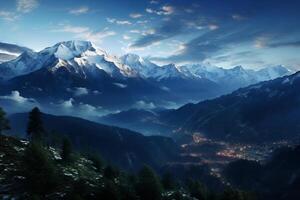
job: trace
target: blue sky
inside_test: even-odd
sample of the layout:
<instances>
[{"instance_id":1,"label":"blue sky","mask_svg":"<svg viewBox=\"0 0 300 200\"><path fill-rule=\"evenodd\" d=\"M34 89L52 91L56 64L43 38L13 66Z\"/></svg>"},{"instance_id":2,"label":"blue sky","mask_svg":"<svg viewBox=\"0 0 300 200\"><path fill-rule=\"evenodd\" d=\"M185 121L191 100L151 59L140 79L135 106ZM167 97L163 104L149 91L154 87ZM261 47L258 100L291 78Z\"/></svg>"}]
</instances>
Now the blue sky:
<instances>
[{"instance_id":1,"label":"blue sky","mask_svg":"<svg viewBox=\"0 0 300 200\"><path fill-rule=\"evenodd\" d=\"M299 55L300 45L300 0L287 0L283 1L275 0L170 0L166 1L158 0L124 0L120 1L102 0L1 0L0 5L0 41L22 45L38 50L51 46L60 41L79 39L92 41L98 46L112 54L121 55L127 53L134 53L148 57L157 62L194 63L209 63L224 67L229 67L237 65L242 65L249 68L257 68L269 65L283 64L300 70L300 59Z\"/></svg>"}]
</instances>

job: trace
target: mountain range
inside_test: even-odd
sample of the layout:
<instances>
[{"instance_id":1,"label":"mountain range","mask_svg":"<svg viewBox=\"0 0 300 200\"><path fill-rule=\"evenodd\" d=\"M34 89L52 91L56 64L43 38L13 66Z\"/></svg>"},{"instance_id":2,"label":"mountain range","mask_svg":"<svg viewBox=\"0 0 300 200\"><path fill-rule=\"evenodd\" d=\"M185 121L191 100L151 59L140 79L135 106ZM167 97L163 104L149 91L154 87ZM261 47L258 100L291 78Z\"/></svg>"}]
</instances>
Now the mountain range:
<instances>
[{"instance_id":1,"label":"mountain range","mask_svg":"<svg viewBox=\"0 0 300 200\"><path fill-rule=\"evenodd\" d=\"M100 118L99 120L112 125L116 125L134 130L143 131L147 133L152 131L159 134L189 134L187 135L199 134L211 138L221 140L243 142L267 142L294 139L300 137L300 115L300 97L298 91L300 84L300 72L272 80L262 82L243 88L237 90L229 94L210 100L202 101L196 104L187 104L177 109L152 112L146 112L142 110L130 110L108 115Z\"/></svg>"},{"instance_id":2,"label":"mountain range","mask_svg":"<svg viewBox=\"0 0 300 200\"><path fill-rule=\"evenodd\" d=\"M240 66L229 69L225 69L208 65L204 66L199 64L179 66L172 64L160 66L147 59L130 53L120 57L113 56L98 48L89 41L67 41L58 43L39 52L25 51L17 58L0 64L0 77L2 78L0 95L6 97L17 92L22 98L29 98L48 108L54 106L69 104L74 107L85 105L94 110L100 109L102 113L133 108L137 109L144 108L151 110L159 108L174 108L189 102L195 102L220 96L241 87L261 81L276 78L292 72L284 66L269 67L257 71L244 69Z\"/></svg>"}]
</instances>

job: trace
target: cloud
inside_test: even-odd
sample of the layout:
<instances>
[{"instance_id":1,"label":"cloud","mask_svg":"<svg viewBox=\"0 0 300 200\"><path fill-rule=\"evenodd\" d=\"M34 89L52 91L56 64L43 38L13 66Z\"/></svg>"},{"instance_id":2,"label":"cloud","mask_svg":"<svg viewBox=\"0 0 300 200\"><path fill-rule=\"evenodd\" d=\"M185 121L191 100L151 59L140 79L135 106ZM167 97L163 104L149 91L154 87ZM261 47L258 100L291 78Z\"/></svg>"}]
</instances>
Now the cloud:
<instances>
[{"instance_id":1,"label":"cloud","mask_svg":"<svg viewBox=\"0 0 300 200\"><path fill-rule=\"evenodd\" d=\"M151 110L156 108L155 104L152 102L148 102L141 100L139 101L138 101L131 107L138 109Z\"/></svg>"},{"instance_id":2,"label":"cloud","mask_svg":"<svg viewBox=\"0 0 300 200\"><path fill-rule=\"evenodd\" d=\"M157 61L180 62L202 62L223 55L227 52L231 51L235 53L241 52L248 48L251 51L257 51L256 49L264 48L266 55L271 48L292 47L298 47L300 39L300 29L298 23L299 14L294 4L283 4L278 1L271 2L263 0L258 3L248 0L242 1L233 0L229 10L225 2L214 0L211 1L205 0L197 7L193 7L193 3L186 5L178 3L173 6L176 8L174 13L166 18L162 18L168 21L163 21L159 24L154 26L155 33L142 35L133 42L132 47L146 47L160 41L169 40L164 43L170 43L173 38L185 40L185 42L173 55L157 58L150 58ZM250 58L255 62L263 62L259 55L256 54ZM147 13L155 13L156 9L148 9ZM196 10L199 12L186 12L186 10ZM269 56L265 55L264 60ZM271 5L273 9L269 9ZM247 58L243 58L241 62ZM297 5L300 5L300 1Z\"/></svg>"},{"instance_id":3,"label":"cloud","mask_svg":"<svg viewBox=\"0 0 300 200\"><path fill-rule=\"evenodd\" d=\"M132 23L130 21L126 20L118 20L114 18L107 18L107 22L112 23L114 23L120 25L131 25Z\"/></svg>"},{"instance_id":4,"label":"cloud","mask_svg":"<svg viewBox=\"0 0 300 200\"><path fill-rule=\"evenodd\" d=\"M75 99L71 98L68 100L64 101L60 104L57 104L63 107L64 108L73 108L73 104L74 100Z\"/></svg>"},{"instance_id":5,"label":"cloud","mask_svg":"<svg viewBox=\"0 0 300 200\"><path fill-rule=\"evenodd\" d=\"M209 24L208 27L210 30L215 30L219 28L219 26L215 24Z\"/></svg>"},{"instance_id":6,"label":"cloud","mask_svg":"<svg viewBox=\"0 0 300 200\"><path fill-rule=\"evenodd\" d=\"M28 13L37 8L39 4L37 0L17 0L17 11L21 12L22 13Z\"/></svg>"},{"instance_id":7,"label":"cloud","mask_svg":"<svg viewBox=\"0 0 300 200\"><path fill-rule=\"evenodd\" d=\"M164 11L164 15L169 15L175 12L173 11L175 10L173 6L163 6L162 9Z\"/></svg>"},{"instance_id":8,"label":"cloud","mask_svg":"<svg viewBox=\"0 0 300 200\"><path fill-rule=\"evenodd\" d=\"M267 47L267 45L269 38L264 36L260 36L256 38L255 37L254 47L259 49Z\"/></svg>"},{"instance_id":9,"label":"cloud","mask_svg":"<svg viewBox=\"0 0 300 200\"><path fill-rule=\"evenodd\" d=\"M127 85L120 83L112 83L115 85L120 88L126 88L127 86Z\"/></svg>"},{"instance_id":10,"label":"cloud","mask_svg":"<svg viewBox=\"0 0 300 200\"><path fill-rule=\"evenodd\" d=\"M300 40L296 40L298 41L288 41L284 42L286 41L281 42L277 42L269 44L268 43L268 47L272 47L276 48L281 47L300 47Z\"/></svg>"},{"instance_id":11,"label":"cloud","mask_svg":"<svg viewBox=\"0 0 300 200\"><path fill-rule=\"evenodd\" d=\"M130 33L134 33L138 34L142 31L135 29L129 31Z\"/></svg>"},{"instance_id":12,"label":"cloud","mask_svg":"<svg viewBox=\"0 0 300 200\"><path fill-rule=\"evenodd\" d=\"M174 13L175 9L173 6L165 5L166 6L162 6L159 10L157 10L150 8L146 8L146 10L145 11L150 14L165 15L170 15Z\"/></svg>"},{"instance_id":13,"label":"cloud","mask_svg":"<svg viewBox=\"0 0 300 200\"><path fill-rule=\"evenodd\" d=\"M90 32L90 29L87 27L78 26L74 26L66 25L68 26L64 26L61 30L60 28L59 32L64 32L75 33L79 33ZM57 31L56 29L55 31Z\"/></svg>"},{"instance_id":14,"label":"cloud","mask_svg":"<svg viewBox=\"0 0 300 200\"><path fill-rule=\"evenodd\" d=\"M123 39L126 40L130 40L131 38L131 37L127 35L123 35Z\"/></svg>"},{"instance_id":15,"label":"cloud","mask_svg":"<svg viewBox=\"0 0 300 200\"><path fill-rule=\"evenodd\" d=\"M97 43L101 43L104 38L116 35L116 32L105 29L104 30L97 32L84 32L78 35L77 37L86 40Z\"/></svg>"},{"instance_id":16,"label":"cloud","mask_svg":"<svg viewBox=\"0 0 300 200\"><path fill-rule=\"evenodd\" d=\"M11 100L21 104L26 103L34 103L35 101L34 99L30 98L28 98L21 96L19 91L12 91L10 95L2 96L0 96L0 99L9 100Z\"/></svg>"},{"instance_id":17,"label":"cloud","mask_svg":"<svg viewBox=\"0 0 300 200\"><path fill-rule=\"evenodd\" d=\"M100 106L95 105L91 105L87 103L82 102L78 102L73 98L69 98L65 100L61 100L56 102L45 103L41 103L31 98L27 98L22 96L19 91L12 91L10 95L0 96L1 106L9 113L13 113L26 112L36 106L38 106L43 112L56 115L59 113L59 115L67 115L79 117L92 120L97 120L99 116L102 116L111 113L112 111L104 109Z\"/></svg>"},{"instance_id":18,"label":"cloud","mask_svg":"<svg viewBox=\"0 0 300 200\"><path fill-rule=\"evenodd\" d=\"M19 91L11 91L11 93L7 95L1 96L0 97L1 106L9 113L15 113L24 112L28 112L29 109L31 109L36 106L40 106L40 105L35 99L31 98L27 98L22 96Z\"/></svg>"},{"instance_id":19,"label":"cloud","mask_svg":"<svg viewBox=\"0 0 300 200\"><path fill-rule=\"evenodd\" d=\"M2 11L4 10L0 11L0 18L7 21L11 22L16 20L20 17L18 15L12 12L6 11Z\"/></svg>"},{"instance_id":20,"label":"cloud","mask_svg":"<svg viewBox=\"0 0 300 200\"><path fill-rule=\"evenodd\" d=\"M232 20L233 19L237 21L241 21L246 19L247 18L239 14L233 14L232 16Z\"/></svg>"},{"instance_id":21,"label":"cloud","mask_svg":"<svg viewBox=\"0 0 300 200\"><path fill-rule=\"evenodd\" d=\"M156 0L151 0L150 3L151 4L157 4L160 3Z\"/></svg>"},{"instance_id":22,"label":"cloud","mask_svg":"<svg viewBox=\"0 0 300 200\"><path fill-rule=\"evenodd\" d=\"M87 95L89 92L87 88L81 87L76 87L76 89L75 87L73 91L75 96L80 96Z\"/></svg>"},{"instance_id":23,"label":"cloud","mask_svg":"<svg viewBox=\"0 0 300 200\"><path fill-rule=\"evenodd\" d=\"M224 51L230 51L227 49L233 48L234 45L240 45L255 40L264 33L262 30L249 29L249 27L240 27L240 29L233 29L233 26L229 26L211 31L208 31L201 35L194 38L182 45L180 49L174 54L168 57L164 58L151 58L154 60L161 61L184 62L201 62L207 59L217 55ZM261 44L254 44L257 45L263 45ZM261 39L258 40L261 41Z\"/></svg>"},{"instance_id":24,"label":"cloud","mask_svg":"<svg viewBox=\"0 0 300 200\"><path fill-rule=\"evenodd\" d=\"M69 13L75 15L79 15L87 13L89 11L89 7L85 6L80 6L82 7L76 8L69 10Z\"/></svg>"},{"instance_id":25,"label":"cloud","mask_svg":"<svg viewBox=\"0 0 300 200\"><path fill-rule=\"evenodd\" d=\"M185 23L179 20L179 21L172 20L167 22L166 22L162 25L159 27L153 29L149 29L149 31L145 32L143 32L143 36L136 40L131 46L132 47L145 47L153 44L160 41L173 37L180 34L184 31L186 26Z\"/></svg>"},{"instance_id":26,"label":"cloud","mask_svg":"<svg viewBox=\"0 0 300 200\"><path fill-rule=\"evenodd\" d=\"M64 32L71 33L75 34L75 37L81 39L90 41L96 43L101 43L104 38L116 35L116 32L112 31L107 28L105 28L101 31L96 32L91 30L89 27L80 26L76 26L66 25L67 26L60 27L52 31L55 32Z\"/></svg>"},{"instance_id":27,"label":"cloud","mask_svg":"<svg viewBox=\"0 0 300 200\"><path fill-rule=\"evenodd\" d=\"M56 103L51 103L51 105L45 105L43 106L44 108L47 112L56 114L59 113L62 115L68 115L80 117L93 120L93 119L97 119L100 116L102 116L109 113L110 112L104 109L100 106L96 106L81 102L77 103L75 99L71 98L67 99L69 100L61 100L60 102Z\"/></svg>"},{"instance_id":28,"label":"cloud","mask_svg":"<svg viewBox=\"0 0 300 200\"><path fill-rule=\"evenodd\" d=\"M134 18L138 18L142 17L142 14L138 13L132 13L129 15L130 17L136 19Z\"/></svg>"}]
</instances>

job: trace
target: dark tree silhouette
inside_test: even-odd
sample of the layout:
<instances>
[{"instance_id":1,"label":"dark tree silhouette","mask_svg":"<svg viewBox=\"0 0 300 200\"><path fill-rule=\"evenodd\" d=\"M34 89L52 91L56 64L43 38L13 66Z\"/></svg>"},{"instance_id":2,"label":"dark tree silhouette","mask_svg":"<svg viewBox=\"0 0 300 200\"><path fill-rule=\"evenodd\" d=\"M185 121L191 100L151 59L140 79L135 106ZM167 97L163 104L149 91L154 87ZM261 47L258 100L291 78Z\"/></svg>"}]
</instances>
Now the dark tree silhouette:
<instances>
[{"instance_id":1,"label":"dark tree silhouette","mask_svg":"<svg viewBox=\"0 0 300 200\"><path fill-rule=\"evenodd\" d=\"M198 199L199 200L206 200L207 198L207 194L208 194L207 190L203 184L202 184L198 181L193 180L189 179L187 184L189 192L190 192L192 198L193 197L194 197Z\"/></svg>"},{"instance_id":2,"label":"dark tree silhouette","mask_svg":"<svg viewBox=\"0 0 300 200\"><path fill-rule=\"evenodd\" d=\"M110 165L108 165L108 166L104 168L104 177L111 180L119 176L119 170Z\"/></svg>"},{"instance_id":3,"label":"dark tree silhouette","mask_svg":"<svg viewBox=\"0 0 300 200\"><path fill-rule=\"evenodd\" d=\"M163 197L161 195L162 191L162 187L160 182L157 176L153 170L149 167L148 166L144 166L141 170L138 175L138 180L139 178L137 185L137 193L140 197L141 199L146 200L159 200Z\"/></svg>"},{"instance_id":4,"label":"dark tree silhouette","mask_svg":"<svg viewBox=\"0 0 300 200\"><path fill-rule=\"evenodd\" d=\"M41 117L41 113L39 109L40 108L35 107L29 114L29 118L27 130L27 133L31 140L36 140L41 141L43 137L44 132L45 132L42 121Z\"/></svg>"},{"instance_id":5,"label":"dark tree silhouette","mask_svg":"<svg viewBox=\"0 0 300 200\"><path fill-rule=\"evenodd\" d=\"M59 178L55 164L51 158L48 151L41 144L36 142L31 142L25 151L22 164L23 168L23 176L25 177L26 189L32 194L44 195L53 191L54 191L57 186L61 181Z\"/></svg>"},{"instance_id":6,"label":"dark tree silhouette","mask_svg":"<svg viewBox=\"0 0 300 200\"><path fill-rule=\"evenodd\" d=\"M72 145L69 139L68 138L64 138L62 142L62 147L61 156L63 161L66 162L70 162L72 159Z\"/></svg>"},{"instance_id":7,"label":"dark tree silhouette","mask_svg":"<svg viewBox=\"0 0 300 200\"><path fill-rule=\"evenodd\" d=\"M176 185L175 180L173 178L172 174L168 173L165 173L162 177L162 184L165 190L171 190L175 189Z\"/></svg>"},{"instance_id":8,"label":"dark tree silhouette","mask_svg":"<svg viewBox=\"0 0 300 200\"><path fill-rule=\"evenodd\" d=\"M98 172L101 172L103 168L104 164L104 163L100 155L98 154L92 154L88 155L88 158L92 161L94 166Z\"/></svg>"},{"instance_id":9,"label":"dark tree silhouette","mask_svg":"<svg viewBox=\"0 0 300 200\"><path fill-rule=\"evenodd\" d=\"M0 106L0 135L1 135L3 131L11 129L10 128L10 127L8 119L6 118L6 114Z\"/></svg>"}]
</instances>

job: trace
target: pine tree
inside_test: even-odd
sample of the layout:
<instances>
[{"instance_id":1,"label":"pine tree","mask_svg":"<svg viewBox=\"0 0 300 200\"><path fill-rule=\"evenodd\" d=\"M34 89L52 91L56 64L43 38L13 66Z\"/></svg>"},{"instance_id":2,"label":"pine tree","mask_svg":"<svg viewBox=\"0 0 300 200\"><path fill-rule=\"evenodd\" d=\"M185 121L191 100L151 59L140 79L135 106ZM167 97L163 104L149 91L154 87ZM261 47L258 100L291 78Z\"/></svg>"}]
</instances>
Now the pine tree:
<instances>
[{"instance_id":1,"label":"pine tree","mask_svg":"<svg viewBox=\"0 0 300 200\"><path fill-rule=\"evenodd\" d=\"M62 143L62 147L61 156L63 161L66 162L70 162L72 159L72 145L69 139L68 138L64 138Z\"/></svg>"},{"instance_id":2,"label":"pine tree","mask_svg":"<svg viewBox=\"0 0 300 200\"><path fill-rule=\"evenodd\" d=\"M206 200L208 195L207 189L206 189L204 185L203 185L198 181L192 180L188 180L187 187L188 185L188 189L192 197L194 197L198 199L199 200Z\"/></svg>"},{"instance_id":3,"label":"pine tree","mask_svg":"<svg viewBox=\"0 0 300 200\"><path fill-rule=\"evenodd\" d=\"M159 200L163 197L161 195L162 191L162 187L160 182L157 176L153 170L149 167L148 166L144 166L141 170L138 175L138 181L136 189L137 189L137 193L141 199L146 200Z\"/></svg>"},{"instance_id":4,"label":"pine tree","mask_svg":"<svg viewBox=\"0 0 300 200\"><path fill-rule=\"evenodd\" d=\"M104 164L102 159L100 155L98 154L89 154L88 157L88 159L92 161L94 166L98 172L101 172L103 168Z\"/></svg>"},{"instance_id":5,"label":"pine tree","mask_svg":"<svg viewBox=\"0 0 300 200\"><path fill-rule=\"evenodd\" d=\"M107 180L106 182L105 180L104 186L100 191L100 192L97 196L98 198L96 199L115 200L121 200L120 195L117 185L113 182L109 180Z\"/></svg>"},{"instance_id":6,"label":"pine tree","mask_svg":"<svg viewBox=\"0 0 300 200\"><path fill-rule=\"evenodd\" d=\"M165 190L171 190L175 189L176 185L176 184L173 178L172 174L168 173L165 173L162 178L162 184Z\"/></svg>"},{"instance_id":7,"label":"pine tree","mask_svg":"<svg viewBox=\"0 0 300 200\"><path fill-rule=\"evenodd\" d=\"M105 167L104 170L104 177L111 180L118 177L120 173L119 170L110 165L109 165Z\"/></svg>"},{"instance_id":8,"label":"pine tree","mask_svg":"<svg viewBox=\"0 0 300 200\"><path fill-rule=\"evenodd\" d=\"M32 194L42 195L48 194L54 191L61 180L58 174L54 163L52 159L48 150L43 147L40 143L36 142L32 142L26 149L24 155L22 164L23 174L25 178L25 188Z\"/></svg>"},{"instance_id":9,"label":"pine tree","mask_svg":"<svg viewBox=\"0 0 300 200\"><path fill-rule=\"evenodd\" d=\"M8 119L6 119L6 114L0 106L0 135L1 135L3 131L11 129L10 128L10 127Z\"/></svg>"},{"instance_id":10,"label":"pine tree","mask_svg":"<svg viewBox=\"0 0 300 200\"><path fill-rule=\"evenodd\" d=\"M36 106L29 114L29 120L27 129L27 133L29 137L33 140L41 141L43 137L44 131L45 133L41 117L41 113L39 109Z\"/></svg>"}]
</instances>

